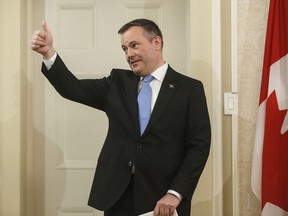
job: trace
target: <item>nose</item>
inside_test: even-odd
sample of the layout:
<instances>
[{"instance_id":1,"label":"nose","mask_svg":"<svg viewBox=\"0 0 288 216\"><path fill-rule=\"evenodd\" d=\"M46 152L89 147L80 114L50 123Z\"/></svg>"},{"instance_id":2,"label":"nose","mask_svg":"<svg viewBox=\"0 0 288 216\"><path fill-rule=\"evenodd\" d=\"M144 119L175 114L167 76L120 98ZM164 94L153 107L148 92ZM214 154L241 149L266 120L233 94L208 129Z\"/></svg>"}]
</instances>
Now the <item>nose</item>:
<instances>
[{"instance_id":1,"label":"nose","mask_svg":"<svg viewBox=\"0 0 288 216\"><path fill-rule=\"evenodd\" d=\"M135 55L134 54L134 53L132 49L128 48L127 47L126 53L126 57L129 58Z\"/></svg>"}]
</instances>

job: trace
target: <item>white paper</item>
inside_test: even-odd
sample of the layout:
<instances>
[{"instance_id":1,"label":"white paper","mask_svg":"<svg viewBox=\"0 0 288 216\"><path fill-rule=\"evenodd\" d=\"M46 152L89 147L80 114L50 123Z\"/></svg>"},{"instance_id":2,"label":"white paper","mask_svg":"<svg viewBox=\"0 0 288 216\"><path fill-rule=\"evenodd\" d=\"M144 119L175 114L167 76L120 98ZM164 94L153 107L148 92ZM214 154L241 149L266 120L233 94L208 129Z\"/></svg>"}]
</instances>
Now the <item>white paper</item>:
<instances>
[{"instance_id":1,"label":"white paper","mask_svg":"<svg viewBox=\"0 0 288 216\"><path fill-rule=\"evenodd\" d=\"M153 211L139 215L140 216L153 216L154 211ZM178 214L176 210L175 209L174 214L173 216L178 216Z\"/></svg>"}]
</instances>

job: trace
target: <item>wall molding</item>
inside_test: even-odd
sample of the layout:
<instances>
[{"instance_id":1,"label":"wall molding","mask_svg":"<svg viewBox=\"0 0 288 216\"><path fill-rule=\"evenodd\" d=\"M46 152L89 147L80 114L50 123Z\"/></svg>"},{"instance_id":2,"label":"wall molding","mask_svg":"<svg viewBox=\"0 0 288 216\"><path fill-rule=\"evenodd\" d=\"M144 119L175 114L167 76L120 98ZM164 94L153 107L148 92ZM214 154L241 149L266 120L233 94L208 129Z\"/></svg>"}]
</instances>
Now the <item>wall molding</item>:
<instances>
[{"instance_id":1,"label":"wall molding","mask_svg":"<svg viewBox=\"0 0 288 216\"><path fill-rule=\"evenodd\" d=\"M237 44L238 39L237 35L238 27L237 23L238 17L237 8L238 10L237 4L238 0L232 0L231 3L231 84L232 92L238 92L238 42ZM232 186L233 212L233 216L238 216L239 212L238 207L238 172L238 115L232 115Z\"/></svg>"},{"instance_id":2,"label":"wall molding","mask_svg":"<svg viewBox=\"0 0 288 216\"><path fill-rule=\"evenodd\" d=\"M211 10L212 14L211 18L212 30L212 35L211 39L212 45L212 105L213 114L212 112L212 138L214 145L212 145L213 156L214 155L212 164L213 166L213 205L213 216L223 216L223 179L222 146L222 114L223 116L222 107L222 76L221 55L222 51L221 36L221 0L212 0L211 3Z\"/></svg>"}]
</instances>

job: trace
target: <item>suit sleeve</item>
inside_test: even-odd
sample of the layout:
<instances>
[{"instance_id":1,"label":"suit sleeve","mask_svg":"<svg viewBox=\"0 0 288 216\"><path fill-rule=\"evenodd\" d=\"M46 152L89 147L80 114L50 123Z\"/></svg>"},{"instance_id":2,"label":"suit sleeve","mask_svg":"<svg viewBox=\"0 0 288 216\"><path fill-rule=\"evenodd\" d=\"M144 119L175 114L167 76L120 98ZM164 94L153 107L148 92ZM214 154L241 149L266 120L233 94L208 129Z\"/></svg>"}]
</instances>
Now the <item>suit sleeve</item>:
<instances>
[{"instance_id":1,"label":"suit sleeve","mask_svg":"<svg viewBox=\"0 0 288 216\"><path fill-rule=\"evenodd\" d=\"M79 79L73 75L65 65L61 58L58 55L51 69L47 70L44 64L42 64L42 72L49 81L60 95L67 99L93 107L97 109L105 111L105 103L109 89L111 81L111 77L110 76L106 78L100 79Z\"/></svg>"},{"instance_id":2,"label":"suit sleeve","mask_svg":"<svg viewBox=\"0 0 288 216\"><path fill-rule=\"evenodd\" d=\"M171 188L181 194L185 199L191 200L196 187L204 168L209 155L210 150L211 134L210 121L206 101L206 99L203 86L201 82L197 82L190 95L188 116L187 119L187 129L186 133L187 139L185 156L181 165L172 183Z\"/></svg>"}]
</instances>

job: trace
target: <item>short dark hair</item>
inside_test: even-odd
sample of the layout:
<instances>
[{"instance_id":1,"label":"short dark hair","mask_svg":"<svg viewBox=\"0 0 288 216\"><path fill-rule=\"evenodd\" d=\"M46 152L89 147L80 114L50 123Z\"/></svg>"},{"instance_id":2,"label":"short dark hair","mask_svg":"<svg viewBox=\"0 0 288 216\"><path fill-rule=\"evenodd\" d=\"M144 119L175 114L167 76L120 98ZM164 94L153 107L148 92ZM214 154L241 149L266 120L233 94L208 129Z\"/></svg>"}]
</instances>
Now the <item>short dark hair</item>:
<instances>
[{"instance_id":1,"label":"short dark hair","mask_svg":"<svg viewBox=\"0 0 288 216\"><path fill-rule=\"evenodd\" d=\"M119 29L118 34L122 34L126 32L129 29L134 26L138 26L143 28L146 38L151 42L157 36L159 36L161 39L161 46L163 49L163 38L162 33L157 24L151 20L147 19L136 19L129 22L124 25Z\"/></svg>"}]
</instances>

